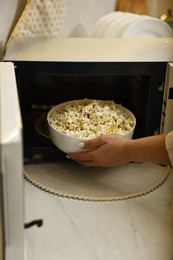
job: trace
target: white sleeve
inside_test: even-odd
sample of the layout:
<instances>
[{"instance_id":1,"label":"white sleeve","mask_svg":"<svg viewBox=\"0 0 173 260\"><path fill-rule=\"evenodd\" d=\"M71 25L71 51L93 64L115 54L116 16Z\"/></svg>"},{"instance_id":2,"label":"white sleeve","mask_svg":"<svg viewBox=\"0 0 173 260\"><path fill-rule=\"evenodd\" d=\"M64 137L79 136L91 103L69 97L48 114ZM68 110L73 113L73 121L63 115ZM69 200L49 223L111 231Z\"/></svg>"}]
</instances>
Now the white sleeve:
<instances>
[{"instance_id":1,"label":"white sleeve","mask_svg":"<svg viewBox=\"0 0 173 260\"><path fill-rule=\"evenodd\" d=\"M173 165L173 131L172 131L168 133L166 137L165 142L166 147L169 157L172 167Z\"/></svg>"}]
</instances>

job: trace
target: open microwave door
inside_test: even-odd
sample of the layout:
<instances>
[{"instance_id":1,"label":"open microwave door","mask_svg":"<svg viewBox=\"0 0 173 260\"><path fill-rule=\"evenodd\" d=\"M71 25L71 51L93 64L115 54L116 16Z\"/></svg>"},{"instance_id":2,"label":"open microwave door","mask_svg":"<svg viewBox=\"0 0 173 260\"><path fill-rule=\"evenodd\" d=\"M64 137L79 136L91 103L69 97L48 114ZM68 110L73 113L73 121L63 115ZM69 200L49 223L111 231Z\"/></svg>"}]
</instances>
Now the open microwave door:
<instances>
[{"instance_id":1,"label":"open microwave door","mask_svg":"<svg viewBox=\"0 0 173 260\"><path fill-rule=\"evenodd\" d=\"M1 62L0 65L0 260L24 260L24 204L23 200L24 198L23 194L24 183L22 171L23 171L22 136L22 124L19 105L16 81L13 63L9 62Z\"/></svg>"}]
</instances>

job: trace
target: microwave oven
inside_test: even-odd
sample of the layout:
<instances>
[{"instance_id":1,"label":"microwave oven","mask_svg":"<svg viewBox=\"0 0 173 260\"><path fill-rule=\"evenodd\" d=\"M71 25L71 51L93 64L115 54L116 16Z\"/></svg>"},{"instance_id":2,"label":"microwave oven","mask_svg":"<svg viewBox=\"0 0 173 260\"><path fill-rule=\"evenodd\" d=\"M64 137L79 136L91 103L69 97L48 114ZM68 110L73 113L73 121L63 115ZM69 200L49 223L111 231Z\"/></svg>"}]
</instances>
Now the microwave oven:
<instances>
[{"instance_id":1,"label":"microwave oven","mask_svg":"<svg viewBox=\"0 0 173 260\"><path fill-rule=\"evenodd\" d=\"M49 136L46 118L48 112L53 106L65 101L86 98L108 100L113 100L131 110L137 119L137 123L133 138L170 132L173 128L172 112L173 106L173 39L169 38L143 39L87 38L18 38L11 43L0 66L0 96L1 100L0 109L0 183L1 187L0 202L0 234L1 260L24 259L24 241L23 186L22 170L23 164L53 160L67 160L66 155L53 145Z\"/></svg>"},{"instance_id":2,"label":"microwave oven","mask_svg":"<svg viewBox=\"0 0 173 260\"><path fill-rule=\"evenodd\" d=\"M134 134L134 138L166 132L173 127L173 121L168 119L172 116L172 81L173 42L173 38L138 39L94 38L33 38L25 39L21 38L16 40L9 48L5 56L4 61L13 63L15 70L19 100L20 104L23 127L24 155L25 162L37 160L65 159L65 155L52 144L48 133L46 117L48 112L53 106L66 101L85 98L96 99L113 100L117 103L121 104L133 112L137 120L136 128Z\"/></svg>"}]
</instances>

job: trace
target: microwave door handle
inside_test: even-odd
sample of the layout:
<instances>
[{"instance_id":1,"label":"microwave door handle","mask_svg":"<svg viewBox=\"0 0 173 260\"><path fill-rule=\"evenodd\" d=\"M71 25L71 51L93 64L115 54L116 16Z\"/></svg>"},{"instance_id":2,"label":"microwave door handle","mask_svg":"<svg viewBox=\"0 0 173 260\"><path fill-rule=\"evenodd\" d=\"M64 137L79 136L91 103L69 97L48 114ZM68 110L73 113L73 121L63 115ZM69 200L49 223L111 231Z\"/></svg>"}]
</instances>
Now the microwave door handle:
<instances>
[{"instance_id":1,"label":"microwave door handle","mask_svg":"<svg viewBox=\"0 0 173 260\"><path fill-rule=\"evenodd\" d=\"M37 220L34 220L28 223L25 223L24 226L25 229L29 228L35 225L37 225L37 227L41 227L43 224L43 220L41 219Z\"/></svg>"}]
</instances>

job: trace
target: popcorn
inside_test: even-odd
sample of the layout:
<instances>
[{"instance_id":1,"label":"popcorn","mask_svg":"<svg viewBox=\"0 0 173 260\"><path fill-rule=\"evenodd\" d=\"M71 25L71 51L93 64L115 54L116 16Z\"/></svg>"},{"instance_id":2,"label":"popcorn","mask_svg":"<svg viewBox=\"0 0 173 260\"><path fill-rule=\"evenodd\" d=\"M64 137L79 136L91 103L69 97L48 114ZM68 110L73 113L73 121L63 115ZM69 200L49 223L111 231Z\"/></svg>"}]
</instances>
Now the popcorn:
<instances>
[{"instance_id":1,"label":"popcorn","mask_svg":"<svg viewBox=\"0 0 173 260\"><path fill-rule=\"evenodd\" d=\"M73 137L84 138L90 139L105 134L124 134L128 132L132 129L134 125L134 121L131 116L113 101L109 100L103 101L105 100L94 100L84 99L79 101L77 100L72 101L68 104L64 106L61 110L54 110L51 114L49 119L49 123L58 131L65 134L69 135Z\"/></svg>"}]
</instances>

